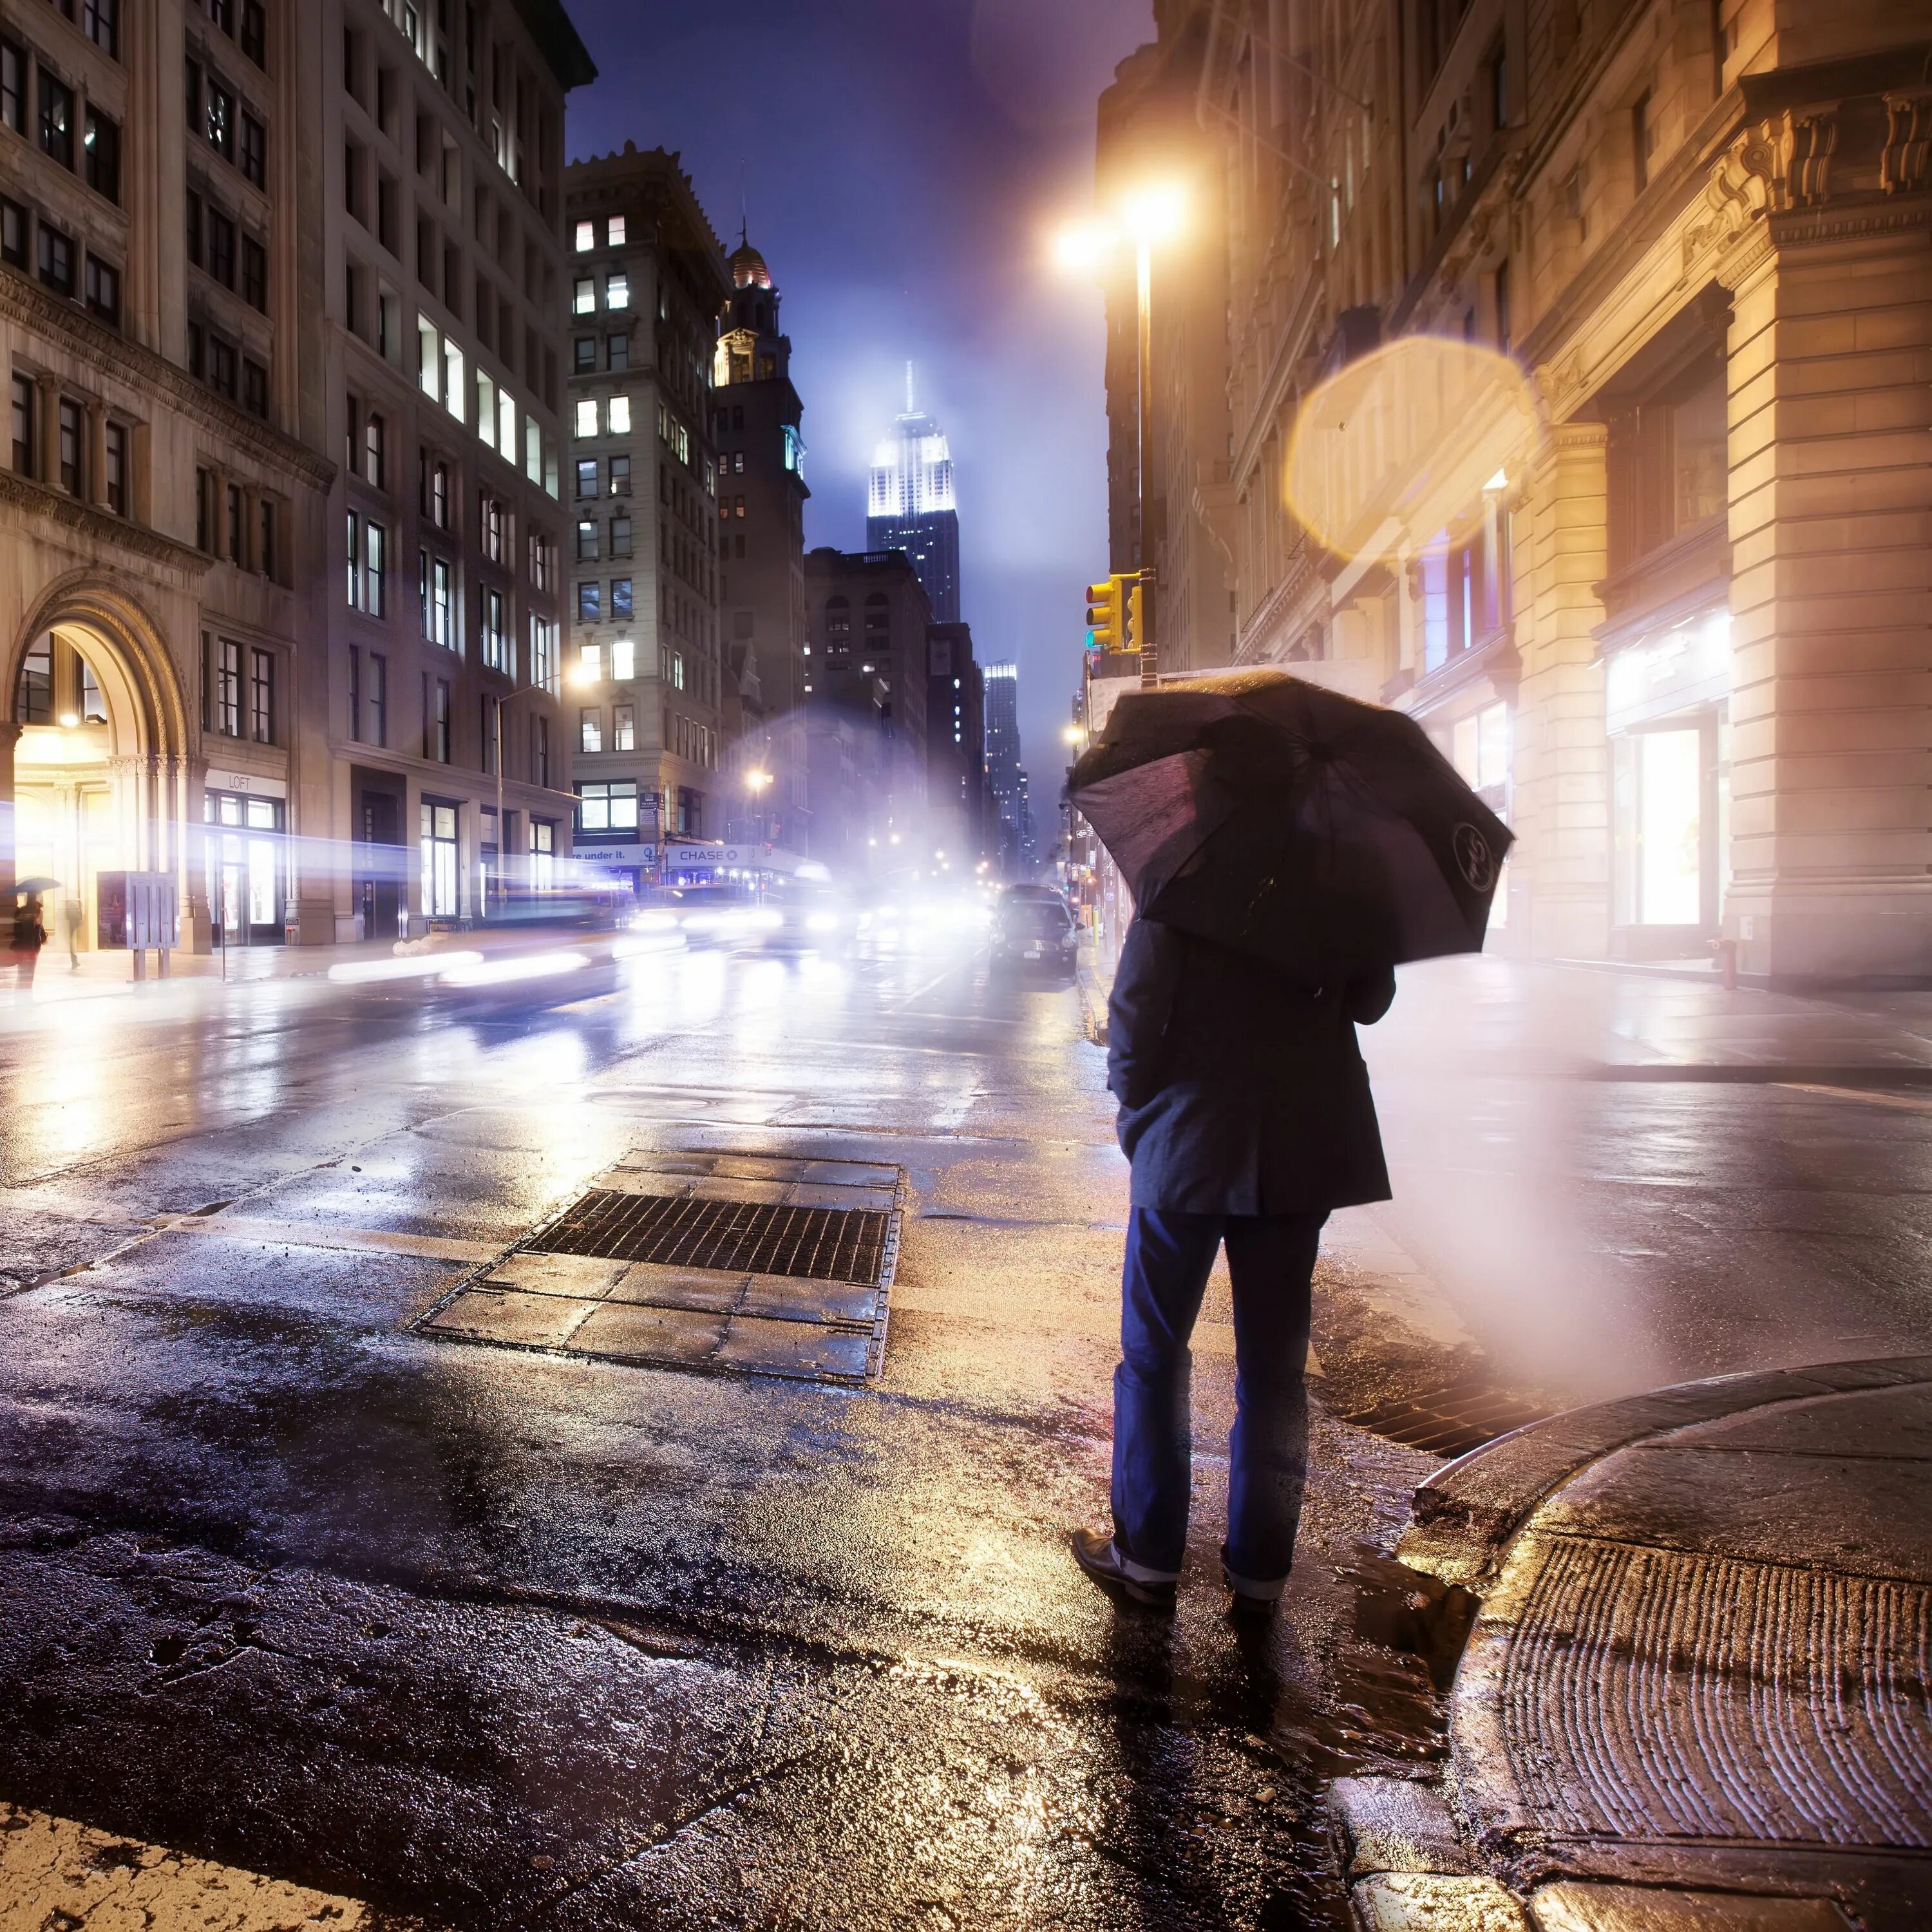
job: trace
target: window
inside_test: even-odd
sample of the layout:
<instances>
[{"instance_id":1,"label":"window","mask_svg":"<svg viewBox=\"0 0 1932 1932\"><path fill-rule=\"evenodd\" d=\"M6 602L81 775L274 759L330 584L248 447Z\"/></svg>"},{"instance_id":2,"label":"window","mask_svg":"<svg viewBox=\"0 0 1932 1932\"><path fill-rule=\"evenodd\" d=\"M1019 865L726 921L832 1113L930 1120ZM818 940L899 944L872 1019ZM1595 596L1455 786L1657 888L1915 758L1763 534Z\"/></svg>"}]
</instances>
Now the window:
<instances>
[{"instance_id":1,"label":"window","mask_svg":"<svg viewBox=\"0 0 1932 1932\"><path fill-rule=\"evenodd\" d=\"M238 738L242 734L242 646L234 640L218 640L214 728L224 735Z\"/></svg>"},{"instance_id":2,"label":"window","mask_svg":"<svg viewBox=\"0 0 1932 1932\"><path fill-rule=\"evenodd\" d=\"M432 521L437 528L447 530L451 526L451 477L448 463L440 460L430 464L428 472L428 510Z\"/></svg>"},{"instance_id":3,"label":"window","mask_svg":"<svg viewBox=\"0 0 1932 1932\"><path fill-rule=\"evenodd\" d=\"M610 522L610 556L614 560L629 558L632 554L633 530L632 521L628 514L613 515Z\"/></svg>"},{"instance_id":4,"label":"window","mask_svg":"<svg viewBox=\"0 0 1932 1932\"><path fill-rule=\"evenodd\" d=\"M68 236L43 221L38 229L38 269L39 278L50 290L70 298L75 292L74 245Z\"/></svg>"},{"instance_id":5,"label":"window","mask_svg":"<svg viewBox=\"0 0 1932 1932\"><path fill-rule=\"evenodd\" d=\"M57 480L62 490L77 498L82 494L86 418L81 404L70 399L62 398L57 407Z\"/></svg>"},{"instance_id":6,"label":"window","mask_svg":"<svg viewBox=\"0 0 1932 1932\"><path fill-rule=\"evenodd\" d=\"M500 672L508 670L506 598L500 590L487 587L482 592L481 660L485 668Z\"/></svg>"},{"instance_id":7,"label":"window","mask_svg":"<svg viewBox=\"0 0 1932 1932\"><path fill-rule=\"evenodd\" d=\"M39 142L43 152L69 170L74 167L74 101L71 91L44 65L39 70Z\"/></svg>"},{"instance_id":8,"label":"window","mask_svg":"<svg viewBox=\"0 0 1932 1932\"><path fill-rule=\"evenodd\" d=\"M264 365L250 358L243 359L241 400L245 410L259 418L266 418L268 412L268 373Z\"/></svg>"},{"instance_id":9,"label":"window","mask_svg":"<svg viewBox=\"0 0 1932 1932\"><path fill-rule=\"evenodd\" d=\"M363 595L361 518L352 510L346 516L346 599L350 609L362 608Z\"/></svg>"},{"instance_id":10,"label":"window","mask_svg":"<svg viewBox=\"0 0 1932 1932\"><path fill-rule=\"evenodd\" d=\"M125 516L128 510L128 431L124 425L110 422L106 426L104 440L104 488L107 508L117 515Z\"/></svg>"},{"instance_id":11,"label":"window","mask_svg":"<svg viewBox=\"0 0 1932 1932\"><path fill-rule=\"evenodd\" d=\"M630 300L627 274L620 272L607 274L605 280L605 304L608 310L622 310L628 308Z\"/></svg>"},{"instance_id":12,"label":"window","mask_svg":"<svg viewBox=\"0 0 1932 1932\"><path fill-rule=\"evenodd\" d=\"M430 700L425 712L425 755L437 763L449 764L452 758L452 686L447 680L436 680L428 695Z\"/></svg>"},{"instance_id":13,"label":"window","mask_svg":"<svg viewBox=\"0 0 1932 1932\"><path fill-rule=\"evenodd\" d=\"M540 483L542 479L542 454L541 429L536 421L526 413L524 420L524 464L526 474L530 482Z\"/></svg>"},{"instance_id":14,"label":"window","mask_svg":"<svg viewBox=\"0 0 1932 1932\"><path fill-rule=\"evenodd\" d=\"M551 587L554 566L554 544L544 533L532 531L529 537L529 572L533 586L541 592L548 592Z\"/></svg>"},{"instance_id":15,"label":"window","mask_svg":"<svg viewBox=\"0 0 1932 1932\"><path fill-rule=\"evenodd\" d=\"M454 918L458 913L458 862L457 807L423 800L420 807L421 901L423 915L430 918Z\"/></svg>"},{"instance_id":16,"label":"window","mask_svg":"<svg viewBox=\"0 0 1932 1932\"><path fill-rule=\"evenodd\" d=\"M580 562L596 561L598 556L598 526L593 519L580 519L576 524L576 560Z\"/></svg>"},{"instance_id":17,"label":"window","mask_svg":"<svg viewBox=\"0 0 1932 1932\"><path fill-rule=\"evenodd\" d=\"M260 548L257 561L260 573L272 580L279 580L277 537L278 519L276 502L266 497L259 502L259 530Z\"/></svg>"},{"instance_id":18,"label":"window","mask_svg":"<svg viewBox=\"0 0 1932 1932\"><path fill-rule=\"evenodd\" d=\"M456 632L454 568L448 560L425 551L421 554L421 578L423 634L428 640L442 649L454 651L459 645Z\"/></svg>"},{"instance_id":19,"label":"window","mask_svg":"<svg viewBox=\"0 0 1932 1932\"><path fill-rule=\"evenodd\" d=\"M244 112L240 118L240 133L237 164L244 178L260 189L266 187L266 130L262 123L251 115Z\"/></svg>"},{"instance_id":20,"label":"window","mask_svg":"<svg viewBox=\"0 0 1932 1932\"><path fill-rule=\"evenodd\" d=\"M208 338L208 381L212 387L232 400L238 392L238 359L233 345L211 332Z\"/></svg>"},{"instance_id":21,"label":"window","mask_svg":"<svg viewBox=\"0 0 1932 1932\"><path fill-rule=\"evenodd\" d=\"M576 403L574 412L575 434L580 437L592 437L598 434L598 404L595 399L584 398Z\"/></svg>"},{"instance_id":22,"label":"window","mask_svg":"<svg viewBox=\"0 0 1932 1932\"><path fill-rule=\"evenodd\" d=\"M11 416L12 467L15 473L31 477L35 472L35 386L32 379L16 374L11 380Z\"/></svg>"},{"instance_id":23,"label":"window","mask_svg":"<svg viewBox=\"0 0 1932 1932\"><path fill-rule=\"evenodd\" d=\"M582 337L574 340L574 370L578 374L594 373L596 368L596 341L593 337Z\"/></svg>"},{"instance_id":24,"label":"window","mask_svg":"<svg viewBox=\"0 0 1932 1932\"><path fill-rule=\"evenodd\" d=\"M364 543L364 566L362 572L362 609L370 615L380 617L386 615L386 530L374 521L365 521L363 526Z\"/></svg>"},{"instance_id":25,"label":"window","mask_svg":"<svg viewBox=\"0 0 1932 1932\"><path fill-rule=\"evenodd\" d=\"M418 317L418 385L423 393L439 400L441 370L440 349L435 326L425 318Z\"/></svg>"},{"instance_id":26,"label":"window","mask_svg":"<svg viewBox=\"0 0 1932 1932\"><path fill-rule=\"evenodd\" d=\"M262 0L244 0L238 40L243 52L256 67L266 69L266 14Z\"/></svg>"},{"instance_id":27,"label":"window","mask_svg":"<svg viewBox=\"0 0 1932 1932\"><path fill-rule=\"evenodd\" d=\"M372 411L364 422L363 433L362 471L365 480L380 490L386 487L386 426L384 417Z\"/></svg>"},{"instance_id":28,"label":"window","mask_svg":"<svg viewBox=\"0 0 1932 1932\"><path fill-rule=\"evenodd\" d=\"M234 98L231 92L211 73L207 77L205 98L204 134L209 145L231 163L235 159L236 112Z\"/></svg>"},{"instance_id":29,"label":"window","mask_svg":"<svg viewBox=\"0 0 1932 1932\"><path fill-rule=\"evenodd\" d=\"M117 205L120 198L121 158L121 130L117 123L90 104L86 115L83 137L86 178L89 187Z\"/></svg>"},{"instance_id":30,"label":"window","mask_svg":"<svg viewBox=\"0 0 1932 1932\"><path fill-rule=\"evenodd\" d=\"M360 742L362 735L362 653L360 646L351 644L348 649L347 681L348 736L351 741Z\"/></svg>"},{"instance_id":31,"label":"window","mask_svg":"<svg viewBox=\"0 0 1932 1932\"><path fill-rule=\"evenodd\" d=\"M226 286L232 287L236 278L236 230L233 221L226 214L211 207L207 215L206 267L214 278Z\"/></svg>"},{"instance_id":32,"label":"window","mask_svg":"<svg viewBox=\"0 0 1932 1932\"><path fill-rule=\"evenodd\" d=\"M110 326L118 326L121 313L120 274L117 268L90 254L86 257L84 285L86 304L90 314Z\"/></svg>"},{"instance_id":33,"label":"window","mask_svg":"<svg viewBox=\"0 0 1932 1932\"><path fill-rule=\"evenodd\" d=\"M250 734L256 742L266 744L274 743L274 657L271 651L256 646L250 651Z\"/></svg>"},{"instance_id":34,"label":"window","mask_svg":"<svg viewBox=\"0 0 1932 1932\"><path fill-rule=\"evenodd\" d=\"M466 363L464 351L453 339L446 339L443 343L444 386L443 400L446 408L458 422L464 422L466 404Z\"/></svg>"},{"instance_id":35,"label":"window","mask_svg":"<svg viewBox=\"0 0 1932 1932\"><path fill-rule=\"evenodd\" d=\"M615 752L631 752L635 750L634 706L630 704L623 704L614 706L612 716L612 749Z\"/></svg>"},{"instance_id":36,"label":"window","mask_svg":"<svg viewBox=\"0 0 1932 1932\"><path fill-rule=\"evenodd\" d=\"M0 124L16 134L25 136L26 130L27 58L23 49L12 41L0 38Z\"/></svg>"},{"instance_id":37,"label":"window","mask_svg":"<svg viewBox=\"0 0 1932 1932\"><path fill-rule=\"evenodd\" d=\"M616 454L610 458L610 494L614 497L628 497L632 493L632 462L628 454Z\"/></svg>"},{"instance_id":38,"label":"window","mask_svg":"<svg viewBox=\"0 0 1932 1932\"><path fill-rule=\"evenodd\" d=\"M586 832L635 830L639 824L639 789L637 780L584 781L577 787L578 798L578 820L579 830ZM628 748L614 743L614 749ZM630 706L620 708L628 713Z\"/></svg>"},{"instance_id":39,"label":"window","mask_svg":"<svg viewBox=\"0 0 1932 1932\"><path fill-rule=\"evenodd\" d=\"M576 253L590 252L595 246L595 224L592 220L578 220L574 226L574 246Z\"/></svg>"},{"instance_id":40,"label":"window","mask_svg":"<svg viewBox=\"0 0 1932 1932\"><path fill-rule=\"evenodd\" d=\"M632 428L632 416L630 400L627 394L612 396L608 403L608 427L610 433L614 435L629 434Z\"/></svg>"},{"instance_id":41,"label":"window","mask_svg":"<svg viewBox=\"0 0 1932 1932\"><path fill-rule=\"evenodd\" d=\"M556 688L558 668L558 627L554 621L532 616L530 621L530 680L532 685L554 692Z\"/></svg>"},{"instance_id":42,"label":"window","mask_svg":"<svg viewBox=\"0 0 1932 1932\"><path fill-rule=\"evenodd\" d=\"M580 582L578 586L578 616L580 622L596 622L601 619L601 586L596 580Z\"/></svg>"},{"instance_id":43,"label":"window","mask_svg":"<svg viewBox=\"0 0 1932 1932\"><path fill-rule=\"evenodd\" d=\"M593 314L596 310L596 286L594 279L590 278L579 278L574 281L572 313L580 315Z\"/></svg>"},{"instance_id":44,"label":"window","mask_svg":"<svg viewBox=\"0 0 1932 1932\"><path fill-rule=\"evenodd\" d=\"M611 616L614 620L630 620L634 615L633 601L633 580L628 578L613 579L610 584L611 599Z\"/></svg>"},{"instance_id":45,"label":"window","mask_svg":"<svg viewBox=\"0 0 1932 1932\"><path fill-rule=\"evenodd\" d=\"M594 498L598 494L599 485L598 463L595 458L580 458L576 463L576 494L580 498Z\"/></svg>"},{"instance_id":46,"label":"window","mask_svg":"<svg viewBox=\"0 0 1932 1932\"><path fill-rule=\"evenodd\" d=\"M601 708L586 707L580 710L580 749L585 753L598 753L603 750Z\"/></svg>"},{"instance_id":47,"label":"window","mask_svg":"<svg viewBox=\"0 0 1932 1932\"><path fill-rule=\"evenodd\" d=\"M386 660L383 655L372 652L368 655L367 701L369 734L368 741L379 748L386 746L388 718Z\"/></svg>"},{"instance_id":48,"label":"window","mask_svg":"<svg viewBox=\"0 0 1932 1932\"><path fill-rule=\"evenodd\" d=\"M607 368L612 371L621 372L628 370L629 340L628 334L614 334L607 339Z\"/></svg>"},{"instance_id":49,"label":"window","mask_svg":"<svg viewBox=\"0 0 1932 1932\"><path fill-rule=\"evenodd\" d=\"M552 890L554 883L554 824L550 820L532 819L530 824L531 884L538 892ZM537 719L536 742L540 754L541 772L538 782L547 787L549 783L549 742L548 720Z\"/></svg>"},{"instance_id":50,"label":"window","mask_svg":"<svg viewBox=\"0 0 1932 1932\"><path fill-rule=\"evenodd\" d=\"M1638 99L1630 110L1634 188L1640 194L1648 184L1652 160L1655 151L1657 136L1652 94L1647 89Z\"/></svg>"},{"instance_id":51,"label":"window","mask_svg":"<svg viewBox=\"0 0 1932 1932\"><path fill-rule=\"evenodd\" d=\"M490 562L500 564L506 562L508 544L506 513L503 504L493 497L484 496L480 508L484 554Z\"/></svg>"},{"instance_id":52,"label":"window","mask_svg":"<svg viewBox=\"0 0 1932 1932\"><path fill-rule=\"evenodd\" d=\"M260 312L267 311L267 254L263 245L252 237L244 236L241 242L242 292L244 299Z\"/></svg>"},{"instance_id":53,"label":"window","mask_svg":"<svg viewBox=\"0 0 1932 1932\"><path fill-rule=\"evenodd\" d=\"M118 35L119 0L82 0L81 11L81 28L87 37L112 58L118 57Z\"/></svg>"},{"instance_id":54,"label":"window","mask_svg":"<svg viewBox=\"0 0 1932 1932\"><path fill-rule=\"evenodd\" d=\"M226 495L227 558L238 566L245 567L247 532L244 494L240 484L229 484Z\"/></svg>"},{"instance_id":55,"label":"window","mask_svg":"<svg viewBox=\"0 0 1932 1932\"><path fill-rule=\"evenodd\" d=\"M23 271L27 266L29 217L26 208L8 198L0 196L0 259Z\"/></svg>"},{"instance_id":56,"label":"window","mask_svg":"<svg viewBox=\"0 0 1932 1932\"><path fill-rule=\"evenodd\" d=\"M608 224L608 246L614 248L626 245L626 217L619 215L609 218Z\"/></svg>"}]
</instances>

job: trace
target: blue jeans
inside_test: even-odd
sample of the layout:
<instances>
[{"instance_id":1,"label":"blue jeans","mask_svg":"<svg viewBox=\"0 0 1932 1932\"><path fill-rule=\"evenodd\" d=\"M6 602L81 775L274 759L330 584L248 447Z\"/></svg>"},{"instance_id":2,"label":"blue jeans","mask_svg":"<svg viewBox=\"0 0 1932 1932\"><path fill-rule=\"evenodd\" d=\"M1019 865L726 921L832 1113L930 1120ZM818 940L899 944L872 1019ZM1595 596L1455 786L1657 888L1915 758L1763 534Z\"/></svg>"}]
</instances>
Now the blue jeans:
<instances>
[{"instance_id":1,"label":"blue jeans","mask_svg":"<svg viewBox=\"0 0 1932 1932\"><path fill-rule=\"evenodd\" d=\"M1228 1535L1222 1554L1228 1570L1245 1582L1276 1585L1289 1570L1307 1469L1308 1418L1304 1377L1310 1318L1310 1283L1324 1216L1250 1216L1183 1214L1136 1207L1130 1212L1123 1280L1122 1360L1116 1372L1112 1508L1118 1548L1133 1564L1158 1576L1178 1576L1183 1565L1191 1487L1190 1338L1217 1250L1225 1240L1232 1281L1236 1358L1236 1418L1229 1441Z\"/></svg>"}]
</instances>

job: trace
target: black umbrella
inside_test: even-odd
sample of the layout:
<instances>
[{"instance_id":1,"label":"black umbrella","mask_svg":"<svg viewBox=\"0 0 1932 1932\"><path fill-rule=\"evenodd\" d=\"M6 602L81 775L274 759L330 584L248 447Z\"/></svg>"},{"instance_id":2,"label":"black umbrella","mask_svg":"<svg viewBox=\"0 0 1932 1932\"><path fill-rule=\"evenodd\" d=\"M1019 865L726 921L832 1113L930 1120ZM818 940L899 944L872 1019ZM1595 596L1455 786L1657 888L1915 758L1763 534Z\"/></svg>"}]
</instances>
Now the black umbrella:
<instances>
[{"instance_id":1,"label":"black umbrella","mask_svg":"<svg viewBox=\"0 0 1932 1932\"><path fill-rule=\"evenodd\" d=\"M1414 718L1271 670L1192 680L1123 696L1071 776L1069 795L1120 866L1144 916L1274 961L1310 984L1368 974L1408 960L1480 950L1510 832L1472 790Z\"/></svg>"}]
</instances>

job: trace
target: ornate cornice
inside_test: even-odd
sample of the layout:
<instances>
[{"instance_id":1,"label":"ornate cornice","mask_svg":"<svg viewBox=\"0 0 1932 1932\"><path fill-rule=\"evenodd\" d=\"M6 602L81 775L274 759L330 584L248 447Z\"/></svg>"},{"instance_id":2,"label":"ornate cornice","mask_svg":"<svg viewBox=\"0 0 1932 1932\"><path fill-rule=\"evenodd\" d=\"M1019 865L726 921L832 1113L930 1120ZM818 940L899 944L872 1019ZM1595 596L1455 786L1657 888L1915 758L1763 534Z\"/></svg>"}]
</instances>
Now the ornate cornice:
<instances>
[{"instance_id":1,"label":"ornate cornice","mask_svg":"<svg viewBox=\"0 0 1932 1932\"><path fill-rule=\"evenodd\" d=\"M303 482L325 494L334 485L336 466L307 446L250 416L196 382L164 357L110 328L51 295L12 268L0 267L0 315L58 339L64 350L110 377L128 381L164 398L169 404L220 439L244 447L264 462L293 472Z\"/></svg>"},{"instance_id":2,"label":"ornate cornice","mask_svg":"<svg viewBox=\"0 0 1932 1932\"><path fill-rule=\"evenodd\" d=\"M7 470L0 470L0 502L26 513L40 515L86 538L92 555L117 550L132 552L152 562L194 578L204 573L215 561L212 556L162 534L86 505L38 482Z\"/></svg>"}]
</instances>

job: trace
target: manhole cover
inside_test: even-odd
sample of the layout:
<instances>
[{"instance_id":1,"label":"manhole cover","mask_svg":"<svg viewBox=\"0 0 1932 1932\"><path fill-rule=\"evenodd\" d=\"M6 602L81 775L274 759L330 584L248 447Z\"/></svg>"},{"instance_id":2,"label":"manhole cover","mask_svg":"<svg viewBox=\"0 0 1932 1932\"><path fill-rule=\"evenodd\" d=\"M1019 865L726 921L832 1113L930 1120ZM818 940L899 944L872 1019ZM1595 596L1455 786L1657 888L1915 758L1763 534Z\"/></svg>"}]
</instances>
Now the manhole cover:
<instances>
[{"instance_id":1,"label":"manhole cover","mask_svg":"<svg viewBox=\"0 0 1932 1932\"><path fill-rule=\"evenodd\" d=\"M505 1346L660 1366L859 1384L876 1376L882 1366L891 1281L897 1254L901 1171L883 1164L735 1153L635 1152L489 1265L458 1284L414 1325L439 1340Z\"/></svg>"}]
</instances>

